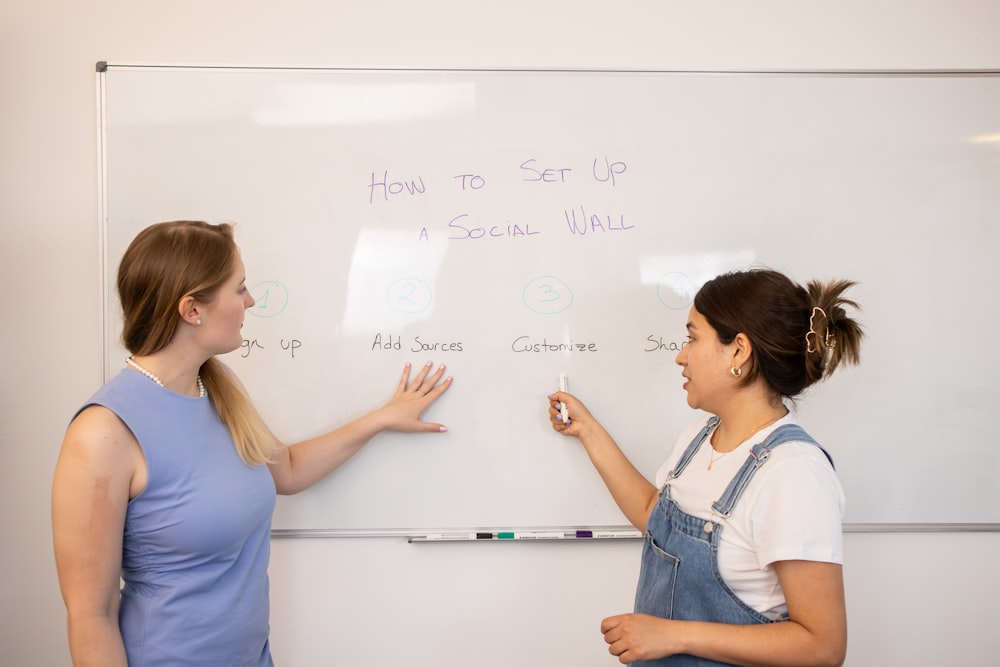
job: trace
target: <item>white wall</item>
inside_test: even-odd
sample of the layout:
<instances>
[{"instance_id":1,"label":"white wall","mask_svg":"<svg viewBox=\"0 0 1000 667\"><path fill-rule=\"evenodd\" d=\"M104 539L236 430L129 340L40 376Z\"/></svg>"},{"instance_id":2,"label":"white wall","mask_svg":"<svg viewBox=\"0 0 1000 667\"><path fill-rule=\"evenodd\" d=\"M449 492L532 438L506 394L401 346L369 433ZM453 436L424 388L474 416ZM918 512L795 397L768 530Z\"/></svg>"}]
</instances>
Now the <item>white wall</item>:
<instances>
[{"instance_id":1,"label":"white wall","mask_svg":"<svg viewBox=\"0 0 1000 667\"><path fill-rule=\"evenodd\" d=\"M0 279L3 309L0 330L0 573L0 642L4 665L68 665L63 612L54 572L48 513L51 474L65 421L101 379L100 361L95 62L409 67L864 68L1000 68L1000 4L990 0L880 0L721 2L610 2L515 0L491 4L448 1L336 3L322 0L175 2L3 0L0 9ZM601 617L630 608L637 563L637 543L412 545L397 539L281 540L272 545L273 650L282 667L326 665L611 665L597 630ZM993 571L1000 552L1000 534L850 534L846 540L850 628L849 665L994 665L1000 652L1000 580ZM961 493L960 489L928 489L929 493Z\"/></svg>"}]
</instances>

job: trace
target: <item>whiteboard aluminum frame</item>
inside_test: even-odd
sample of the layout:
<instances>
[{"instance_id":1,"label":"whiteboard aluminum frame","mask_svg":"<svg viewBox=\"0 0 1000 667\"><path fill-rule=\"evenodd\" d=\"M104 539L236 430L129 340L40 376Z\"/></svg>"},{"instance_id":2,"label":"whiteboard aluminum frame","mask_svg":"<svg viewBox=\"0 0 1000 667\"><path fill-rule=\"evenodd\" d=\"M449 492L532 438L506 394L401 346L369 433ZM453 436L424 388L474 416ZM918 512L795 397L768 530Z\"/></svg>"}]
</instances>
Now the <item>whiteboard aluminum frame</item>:
<instances>
[{"instance_id":1,"label":"whiteboard aluminum frame","mask_svg":"<svg viewBox=\"0 0 1000 667\"><path fill-rule=\"evenodd\" d=\"M874 77L885 76L914 77L938 76L949 77L1000 76L1000 68L942 69L660 69L634 68L499 68L477 67L473 68L373 67L333 67L277 65L111 63L100 60L96 65L98 176L99 269L101 333L101 373L104 383L108 380L107 338L110 312L113 306L108 301L107 242L108 238L107 199L107 134L106 77L109 70L173 70L264 71L399 72L563 73L571 74L604 73L720 75L748 76L759 75L775 75L833 77ZM1000 532L1000 523L844 523L844 533L967 533ZM271 539L389 538L411 538L441 531L436 529L365 530L347 529L271 529ZM614 529L631 528L627 526L608 526ZM565 527L567 532L577 527Z\"/></svg>"}]
</instances>

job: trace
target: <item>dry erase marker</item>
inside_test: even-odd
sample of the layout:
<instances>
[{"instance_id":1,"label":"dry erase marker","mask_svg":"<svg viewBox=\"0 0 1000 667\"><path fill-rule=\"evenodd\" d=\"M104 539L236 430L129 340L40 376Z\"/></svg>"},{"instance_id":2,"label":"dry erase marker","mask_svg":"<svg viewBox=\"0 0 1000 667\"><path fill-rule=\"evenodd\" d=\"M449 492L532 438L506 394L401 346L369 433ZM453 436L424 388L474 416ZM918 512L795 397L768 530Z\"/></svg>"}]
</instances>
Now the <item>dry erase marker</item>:
<instances>
[{"instance_id":1,"label":"dry erase marker","mask_svg":"<svg viewBox=\"0 0 1000 667\"><path fill-rule=\"evenodd\" d=\"M566 537L565 533L561 531L528 531L526 532L515 532L513 539L518 540L549 539L562 539Z\"/></svg>"},{"instance_id":2,"label":"dry erase marker","mask_svg":"<svg viewBox=\"0 0 1000 667\"><path fill-rule=\"evenodd\" d=\"M558 377L559 387L559 391L564 392L568 392L568 381L565 373L560 373ZM560 412L561 418L564 424L568 424L569 420L568 409L565 402L560 402Z\"/></svg>"},{"instance_id":3,"label":"dry erase marker","mask_svg":"<svg viewBox=\"0 0 1000 667\"><path fill-rule=\"evenodd\" d=\"M434 533L425 535L423 539L427 541L452 541L477 540L477 533L473 532L468 533L462 532L464 533Z\"/></svg>"},{"instance_id":4,"label":"dry erase marker","mask_svg":"<svg viewBox=\"0 0 1000 667\"><path fill-rule=\"evenodd\" d=\"M638 538L643 537L642 532L635 530L605 530L577 529L572 536L576 538L587 539L598 539L605 538L609 539L618 538Z\"/></svg>"},{"instance_id":5,"label":"dry erase marker","mask_svg":"<svg viewBox=\"0 0 1000 667\"><path fill-rule=\"evenodd\" d=\"M643 536L642 532L635 530L596 530L592 532L592 537L600 539L601 538L642 538Z\"/></svg>"}]
</instances>

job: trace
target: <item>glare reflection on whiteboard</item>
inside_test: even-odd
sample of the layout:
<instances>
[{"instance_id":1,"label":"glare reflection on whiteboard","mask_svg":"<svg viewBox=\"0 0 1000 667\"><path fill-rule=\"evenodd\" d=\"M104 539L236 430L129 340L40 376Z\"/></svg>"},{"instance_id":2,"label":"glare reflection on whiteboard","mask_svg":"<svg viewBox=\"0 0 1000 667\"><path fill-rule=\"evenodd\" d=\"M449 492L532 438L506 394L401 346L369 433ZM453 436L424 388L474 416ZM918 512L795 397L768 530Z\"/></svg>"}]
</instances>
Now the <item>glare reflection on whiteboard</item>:
<instances>
[{"instance_id":1,"label":"glare reflection on whiteboard","mask_svg":"<svg viewBox=\"0 0 1000 667\"><path fill-rule=\"evenodd\" d=\"M272 88L273 97L269 104L254 111L251 118L260 126L305 126L371 124L390 122L401 122L421 118L453 115L468 112L475 108L475 84L471 82L449 83L326 84L322 83L298 84L283 84Z\"/></svg>"},{"instance_id":2,"label":"glare reflection on whiteboard","mask_svg":"<svg viewBox=\"0 0 1000 667\"><path fill-rule=\"evenodd\" d=\"M363 333L382 327L398 328L414 322L429 320L433 314L433 299L435 283L445 255L445 246L430 244L422 246L419 252L414 252L412 231L362 229L359 235L350 261L343 328L345 334Z\"/></svg>"}]
</instances>

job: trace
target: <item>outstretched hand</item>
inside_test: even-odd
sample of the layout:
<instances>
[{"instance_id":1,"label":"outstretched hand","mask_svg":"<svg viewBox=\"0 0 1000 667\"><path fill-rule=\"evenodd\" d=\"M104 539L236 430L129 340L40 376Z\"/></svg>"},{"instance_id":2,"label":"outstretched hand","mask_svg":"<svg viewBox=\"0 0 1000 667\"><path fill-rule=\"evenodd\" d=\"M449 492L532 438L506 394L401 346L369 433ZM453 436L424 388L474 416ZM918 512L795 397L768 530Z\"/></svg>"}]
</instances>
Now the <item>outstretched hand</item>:
<instances>
[{"instance_id":1,"label":"outstretched hand","mask_svg":"<svg viewBox=\"0 0 1000 667\"><path fill-rule=\"evenodd\" d=\"M447 428L442 424L422 421L421 414L451 386L453 378L449 376L442 381L446 366L441 365L431 374L433 364L429 361L418 372L411 382L411 363L405 365L393 396L382 409L387 421L385 429L402 432L446 432Z\"/></svg>"}]
</instances>

